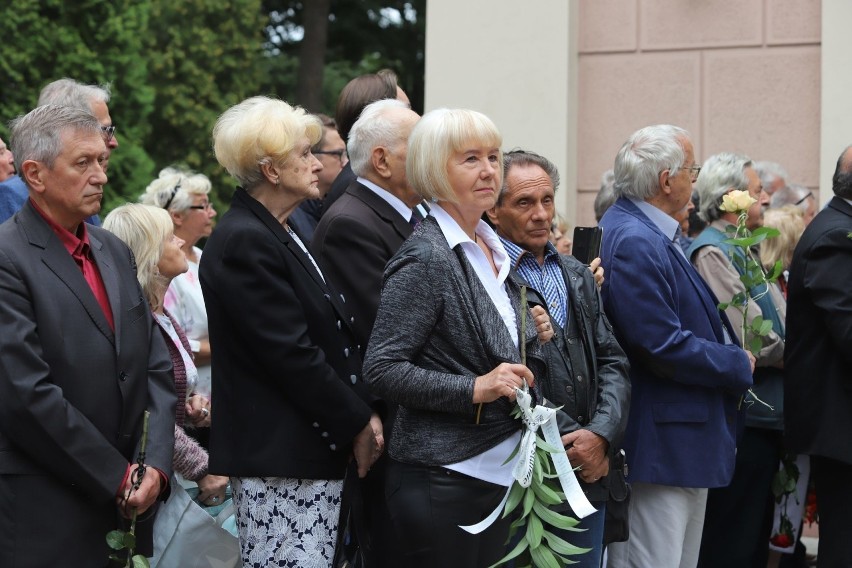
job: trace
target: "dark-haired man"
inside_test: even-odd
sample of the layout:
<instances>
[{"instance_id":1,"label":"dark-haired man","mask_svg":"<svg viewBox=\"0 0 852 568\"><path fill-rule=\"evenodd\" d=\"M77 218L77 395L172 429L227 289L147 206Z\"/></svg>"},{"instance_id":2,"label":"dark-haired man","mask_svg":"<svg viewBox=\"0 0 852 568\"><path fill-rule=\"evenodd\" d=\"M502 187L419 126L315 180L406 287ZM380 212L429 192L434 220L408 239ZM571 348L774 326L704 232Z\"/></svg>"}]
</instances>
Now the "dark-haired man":
<instances>
[{"instance_id":1,"label":"dark-haired man","mask_svg":"<svg viewBox=\"0 0 852 568\"><path fill-rule=\"evenodd\" d=\"M848 544L852 531L852 484L852 441L848 434L852 429L852 297L852 145L840 155L833 178L834 197L806 228L793 255L788 286L787 332L784 362L785 372L784 411L786 448L793 453L810 455L820 514L819 566L852 566L852 547Z\"/></svg>"}]
</instances>

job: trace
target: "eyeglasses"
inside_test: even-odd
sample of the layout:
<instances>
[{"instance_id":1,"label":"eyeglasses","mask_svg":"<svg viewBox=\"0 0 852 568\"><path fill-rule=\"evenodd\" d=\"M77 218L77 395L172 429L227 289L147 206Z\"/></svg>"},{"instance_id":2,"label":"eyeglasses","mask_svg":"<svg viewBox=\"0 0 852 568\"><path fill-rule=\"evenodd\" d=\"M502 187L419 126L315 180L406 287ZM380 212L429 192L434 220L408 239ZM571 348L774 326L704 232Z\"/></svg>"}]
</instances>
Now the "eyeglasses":
<instances>
[{"instance_id":1,"label":"eyeglasses","mask_svg":"<svg viewBox=\"0 0 852 568\"><path fill-rule=\"evenodd\" d=\"M696 164L688 168L683 168L686 169L690 174L690 176L693 182L697 179L699 175L702 168L700 165Z\"/></svg>"},{"instance_id":2,"label":"eyeglasses","mask_svg":"<svg viewBox=\"0 0 852 568\"><path fill-rule=\"evenodd\" d=\"M341 164L345 164L348 160L348 156L345 149L338 150L334 150L320 151L322 150L312 151L313 155L334 155L340 160Z\"/></svg>"},{"instance_id":3,"label":"eyeglasses","mask_svg":"<svg viewBox=\"0 0 852 568\"><path fill-rule=\"evenodd\" d=\"M188 209L201 210L208 210L212 207L212 203L208 201L203 204L199 205L193 205L188 207Z\"/></svg>"},{"instance_id":4,"label":"eyeglasses","mask_svg":"<svg viewBox=\"0 0 852 568\"><path fill-rule=\"evenodd\" d=\"M806 195L794 203L794 205L798 206L804 202L809 198L814 197L812 192L810 190Z\"/></svg>"},{"instance_id":5,"label":"eyeglasses","mask_svg":"<svg viewBox=\"0 0 852 568\"><path fill-rule=\"evenodd\" d=\"M109 126L100 126L101 131L102 131L106 138L106 142L111 141L115 135L115 133L117 126L113 124Z\"/></svg>"}]
</instances>

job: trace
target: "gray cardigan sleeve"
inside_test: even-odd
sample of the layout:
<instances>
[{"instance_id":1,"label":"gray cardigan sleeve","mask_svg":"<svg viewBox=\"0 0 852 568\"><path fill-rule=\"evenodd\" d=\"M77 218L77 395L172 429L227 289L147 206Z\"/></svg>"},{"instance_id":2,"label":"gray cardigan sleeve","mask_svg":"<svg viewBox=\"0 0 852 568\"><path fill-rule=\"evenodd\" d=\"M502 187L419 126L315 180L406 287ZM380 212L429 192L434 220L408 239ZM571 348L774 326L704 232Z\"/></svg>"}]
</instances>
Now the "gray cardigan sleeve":
<instances>
[{"instance_id":1,"label":"gray cardigan sleeve","mask_svg":"<svg viewBox=\"0 0 852 568\"><path fill-rule=\"evenodd\" d=\"M451 352L453 347L449 339L436 332L436 328L444 329L445 289L451 285L445 274L446 267L430 267L430 258L424 258L420 255L406 255L393 258L386 270L380 306L364 362L364 377L376 395L409 408L414 409L472 415L476 407L473 403L474 374L457 374L450 372L434 354ZM456 345L455 349L464 348Z\"/></svg>"}]
</instances>

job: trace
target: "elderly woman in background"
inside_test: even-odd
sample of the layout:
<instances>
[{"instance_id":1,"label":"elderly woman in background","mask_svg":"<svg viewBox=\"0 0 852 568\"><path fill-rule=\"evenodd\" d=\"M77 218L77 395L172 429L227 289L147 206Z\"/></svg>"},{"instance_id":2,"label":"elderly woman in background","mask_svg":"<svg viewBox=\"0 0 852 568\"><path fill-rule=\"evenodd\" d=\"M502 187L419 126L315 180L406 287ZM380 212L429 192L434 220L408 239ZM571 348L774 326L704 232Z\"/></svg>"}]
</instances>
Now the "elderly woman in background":
<instances>
[{"instance_id":1,"label":"elderly woman in background","mask_svg":"<svg viewBox=\"0 0 852 568\"><path fill-rule=\"evenodd\" d=\"M360 356L343 299L326 281L304 244L288 225L288 217L303 200L318 197L318 173L322 166L310 149L319 140L322 126L317 118L282 101L264 97L252 97L230 108L218 120L213 130L214 150L217 159L239 183L230 207L206 245L199 273L208 313L213 359L213 385L218 402L210 438L211 471L231 475L243 564L247 567L329 567L337 539L343 479L352 454L363 478L383 447L381 421L371 408L372 399L361 377Z\"/></svg>"},{"instance_id":2,"label":"elderly woman in background","mask_svg":"<svg viewBox=\"0 0 852 568\"><path fill-rule=\"evenodd\" d=\"M490 565L503 556L510 519L500 519L479 535L470 535L458 527L482 521L498 504L512 482L512 462L504 463L520 439L520 422L510 417L517 386L534 383L534 373L520 361L519 343L529 342L528 354L536 349L536 329L519 330L519 288L509 277L511 263L496 233L480 217L495 205L502 172L501 136L492 121L476 111L439 109L425 114L410 135L406 168L409 184L426 199L434 200L431 211L386 267L380 307L365 359L365 377L375 394L400 405L391 442L386 491L390 513L406 555L398 564L415 567L470 568ZM536 321L549 329L549 321L542 310Z\"/></svg>"},{"instance_id":3,"label":"elderly woman in background","mask_svg":"<svg viewBox=\"0 0 852 568\"><path fill-rule=\"evenodd\" d=\"M167 211L174 226L174 234L183 241L182 248L190 268L173 279L166 293L164 305L186 334L198 372L197 392L209 398L211 394L210 383L211 368L206 309L198 277L198 269L202 251L195 246L200 239L210 236L216 211L209 199L211 183L208 177L190 170L171 167L162 170L157 179L151 182L140 199L142 203L159 207Z\"/></svg>"},{"instance_id":4,"label":"elderly woman in background","mask_svg":"<svg viewBox=\"0 0 852 568\"><path fill-rule=\"evenodd\" d=\"M208 475L208 456L206 451L183 430L187 421L195 426L210 425L209 400L193 393L198 376L187 340L180 326L164 306L164 296L171 280L187 270L187 262L182 250L183 241L175 235L170 216L163 209L139 204L127 204L114 209L104 220L103 227L117 236L129 246L137 262L137 278L146 296L167 345L173 363L175 386L178 396L175 425L175 450L173 460L174 470L186 479L197 482L199 489L199 500L208 505L214 505L224 500L228 477Z\"/></svg>"}]
</instances>

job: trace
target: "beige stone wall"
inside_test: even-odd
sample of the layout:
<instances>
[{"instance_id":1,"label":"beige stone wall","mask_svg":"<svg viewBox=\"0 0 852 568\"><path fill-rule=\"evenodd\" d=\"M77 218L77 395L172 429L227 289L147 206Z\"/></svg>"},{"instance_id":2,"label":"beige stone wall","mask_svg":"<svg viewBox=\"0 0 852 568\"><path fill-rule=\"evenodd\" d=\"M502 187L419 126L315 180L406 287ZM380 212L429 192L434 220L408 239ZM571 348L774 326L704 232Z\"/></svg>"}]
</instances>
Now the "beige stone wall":
<instances>
[{"instance_id":1,"label":"beige stone wall","mask_svg":"<svg viewBox=\"0 0 852 568\"><path fill-rule=\"evenodd\" d=\"M592 205L603 171L611 167L618 148L633 131L650 124L673 123L691 131L698 161L720 151L739 151L757 160L773 160L785 166L792 180L817 190L820 185L821 62L821 3L815 0L580 0L578 14L577 224L594 224ZM840 148L826 152L839 156Z\"/></svg>"}]
</instances>

